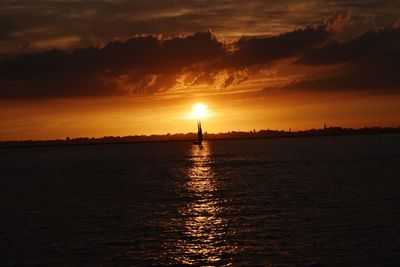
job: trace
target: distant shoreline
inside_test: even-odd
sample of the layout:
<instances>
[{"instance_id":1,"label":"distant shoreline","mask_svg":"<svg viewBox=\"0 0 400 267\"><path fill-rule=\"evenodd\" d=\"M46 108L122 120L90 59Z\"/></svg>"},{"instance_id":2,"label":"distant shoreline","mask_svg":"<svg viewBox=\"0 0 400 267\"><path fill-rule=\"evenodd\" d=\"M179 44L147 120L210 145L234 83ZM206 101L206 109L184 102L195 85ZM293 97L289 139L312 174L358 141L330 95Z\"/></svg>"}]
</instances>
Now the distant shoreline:
<instances>
[{"instance_id":1,"label":"distant shoreline","mask_svg":"<svg viewBox=\"0 0 400 267\"><path fill-rule=\"evenodd\" d=\"M351 128L333 127L328 128L304 130L305 131L289 131L269 130L251 131L247 132L239 131L232 131L224 133L220 133L216 134L212 133L204 133L204 140L222 140L245 139L257 139L280 138L310 137L337 136L364 135L391 134L400 134L400 127L396 128L390 127L367 127L355 129ZM147 135L125 136L107 136L99 138L72 138L49 140L35 140L13 141L0 141L0 148L42 147L63 146L95 145L110 144L125 144L138 143L161 142L172 142L191 141L197 138L197 133L187 133L185 134L175 134L155 135L145 136Z\"/></svg>"}]
</instances>

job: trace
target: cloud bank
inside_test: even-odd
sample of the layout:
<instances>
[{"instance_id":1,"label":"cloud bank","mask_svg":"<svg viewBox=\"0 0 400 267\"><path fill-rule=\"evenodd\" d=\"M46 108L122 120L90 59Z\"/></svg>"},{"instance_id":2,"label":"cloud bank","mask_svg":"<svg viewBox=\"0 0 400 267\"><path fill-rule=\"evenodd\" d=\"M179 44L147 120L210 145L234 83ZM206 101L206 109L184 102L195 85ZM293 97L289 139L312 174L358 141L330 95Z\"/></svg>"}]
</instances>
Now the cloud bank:
<instances>
[{"instance_id":1,"label":"cloud bank","mask_svg":"<svg viewBox=\"0 0 400 267\"><path fill-rule=\"evenodd\" d=\"M370 30L346 40L338 39L337 34L349 20L347 16L337 16L338 23L331 19L302 28L290 31L274 36L251 36L243 37L231 43L224 43L209 31L198 32L189 35L166 38L154 35L139 36L122 41L112 41L103 46L66 50L55 49L39 52L3 55L0 61L0 99L30 99L93 96L103 96L137 94L152 94L167 91L180 83L186 86L192 86L201 84L212 85L218 82L223 88L230 88L251 80L257 71L272 69L278 60L292 59L290 65L299 67L299 78L281 87L282 90L319 90L324 91L347 90L362 90L377 93L400 93L400 79L397 73L400 66L400 29L396 23L390 27ZM302 73L301 67L306 66L317 71L322 66L336 66L333 72L317 75L312 72Z\"/></svg>"},{"instance_id":2,"label":"cloud bank","mask_svg":"<svg viewBox=\"0 0 400 267\"><path fill-rule=\"evenodd\" d=\"M287 89L298 90L358 90L369 91L375 93L400 92L400 76L397 74L400 66L400 28L395 27L369 31L347 42L343 42L333 41L313 50L309 51L298 60L296 64L303 64L317 67L323 65L331 65L340 64L340 68L326 77L321 77L317 79L301 81L286 86Z\"/></svg>"},{"instance_id":3,"label":"cloud bank","mask_svg":"<svg viewBox=\"0 0 400 267\"><path fill-rule=\"evenodd\" d=\"M102 48L91 47L83 49L77 49L70 53L60 50L54 50L11 57L0 60L0 98L33 98L110 95L134 93L153 93L157 91L166 90L175 84L176 76L186 68L196 64L209 61L222 56L224 49L221 43L209 32L200 32L189 36L160 40L154 36L138 37L130 39L124 42L117 41L111 42Z\"/></svg>"},{"instance_id":4,"label":"cloud bank","mask_svg":"<svg viewBox=\"0 0 400 267\"><path fill-rule=\"evenodd\" d=\"M267 35L271 36L290 31L297 28L305 28L308 24L320 21L338 11L349 11L353 16L350 22L346 16L340 16L334 19L335 23L330 25L335 28L341 27L350 32L363 31L367 25L363 22L368 21L369 26L387 27L398 19L398 11L400 7L400 0L353 0L349 1L335 0L309 0L305 1L287 0L271 0L267 1L253 0L240 1L236 0L187 0L183 1L169 0L98 0L84 1L68 0L60 1L38 0L2 0L0 11L0 53L13 52L29 52L56 47L71 49L79 47L86 47L96 44L105 44L116 38L126 39L134 35L151 34L160 34L171 36L182 34L187 35L209 29L219 37L225 38L238 37L243 35L260 36Z\"/></svg>"}]
</instances>

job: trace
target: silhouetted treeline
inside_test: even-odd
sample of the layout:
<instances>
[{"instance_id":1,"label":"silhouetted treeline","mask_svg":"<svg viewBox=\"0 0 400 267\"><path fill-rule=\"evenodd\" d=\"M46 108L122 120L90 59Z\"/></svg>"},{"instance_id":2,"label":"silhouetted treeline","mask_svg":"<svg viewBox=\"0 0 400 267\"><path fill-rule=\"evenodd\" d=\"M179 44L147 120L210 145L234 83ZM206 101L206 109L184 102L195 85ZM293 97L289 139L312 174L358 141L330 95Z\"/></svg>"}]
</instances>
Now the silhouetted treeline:
<instances>
[{"instance_id":1,"label":"silhouetted treeline","mask_svg":"<svg viewBox=\"0 0 400 267\"><path fill-rule=\"evenodd\" d=\"M296 131L272 130L246 131L231 131L223 133L209 133L205 132L203 136L204 140L221 139L269 138L290 137L305 137L328 136L353 135L369 135L371 134L400 133L400 127L396 128L390 127L366 127L357 129L337 127L326 127L322 129L312 129ZM35 140L13 141L4 141L0 142L0 147L34 146L61 145L78 145L101 144L129 143L136 142L172 141L197 140L197 133L191 133L182 134L184 133L157 135L146 135L122 136L106 136L98 138L90 138L86 137L58 139L52 140Z\"/></svg>"}]
</instances>

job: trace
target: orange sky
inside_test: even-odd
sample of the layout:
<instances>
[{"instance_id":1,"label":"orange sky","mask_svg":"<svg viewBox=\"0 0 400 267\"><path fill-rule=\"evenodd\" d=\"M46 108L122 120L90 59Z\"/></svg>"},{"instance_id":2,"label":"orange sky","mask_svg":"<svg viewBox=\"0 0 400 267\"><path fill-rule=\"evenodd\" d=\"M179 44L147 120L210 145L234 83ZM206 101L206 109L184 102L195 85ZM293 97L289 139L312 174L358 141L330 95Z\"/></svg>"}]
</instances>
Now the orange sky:
<instances>
[{"instance_id":1,"label":"orange sky","mask_svg":"<svg viewBox=\"0 0 400 267\"><path fill-rule=\"evenodd\" d=\"M99 0L96 5L90 2L43 2L7 1L0 12L0 118L0 140L49 139L72 137L92 137L195 132L196 128L195 120L186 118L195 103L205 103L212 115L202 120L204 131L216 133L237 130L248 131L254 129L301 129L320 128L324 125L349 127L382 126L398 127L400 123L400 79L398 73L400 46L400 17L396 1L382 1L377 5L369 5L367 0L348 3L341 1L257 1L201 1L165 2L158 0L130 2Z\"/></svg>"},{"instance_id":2,"label":"orange sky","mask_svg":"<svg viewBox=\"0 0 400 267\"><path fill-rule=\"evenodd\" d=\"M379 125L384 126L397 126L400 112L400 97L386 96L373 96L339 95L295 96L283 99L279 96L271 97L247 98L242 94L232 96L228 95L209 96L181 99L155 100L151 99L139 101L132 99L117 98L75 99L60 99L48 101L29 101L22 103L8 102L2 105L0 116L2 130L0 136L0 140L43 139L50 139L70 137L98 137L110 135L115 135L156 134L196 132L195 120L187 117L195 103L203 103L207 105L212 116L202 119L204 131L217 133L235 130L248 131L254 129L299 129L322 128L325 122L330 126L359 127ZM308 100L299 102L301 96Z\"/></svg>"}]
</instances>

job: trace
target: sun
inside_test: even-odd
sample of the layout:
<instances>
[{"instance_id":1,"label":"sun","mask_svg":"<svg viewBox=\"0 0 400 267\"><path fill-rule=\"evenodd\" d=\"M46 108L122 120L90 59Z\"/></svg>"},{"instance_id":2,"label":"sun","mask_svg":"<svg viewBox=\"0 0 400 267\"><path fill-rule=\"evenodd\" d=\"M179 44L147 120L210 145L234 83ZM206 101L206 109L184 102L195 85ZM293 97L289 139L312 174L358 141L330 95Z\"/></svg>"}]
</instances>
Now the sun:
<instances>
[{"instance_id":1,"label":"sun","mask_svg":"<svg viewBox=\"0 0 400 267\"><path fill-rule=\"evenodd\" d=\"M196 103L193 107L190 116L193 119L200 119L205 118L209 116L209 112L207 106L202 103Z\"/></svg>"}]
</instances>

